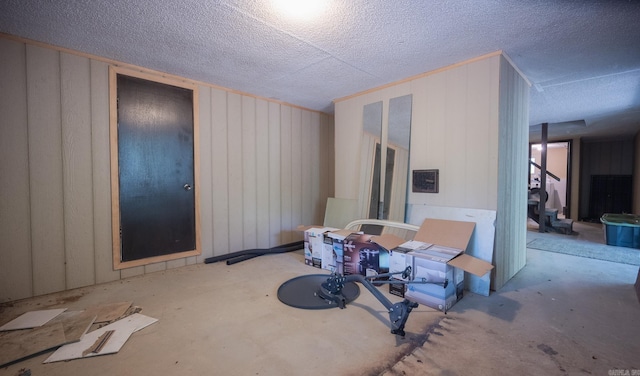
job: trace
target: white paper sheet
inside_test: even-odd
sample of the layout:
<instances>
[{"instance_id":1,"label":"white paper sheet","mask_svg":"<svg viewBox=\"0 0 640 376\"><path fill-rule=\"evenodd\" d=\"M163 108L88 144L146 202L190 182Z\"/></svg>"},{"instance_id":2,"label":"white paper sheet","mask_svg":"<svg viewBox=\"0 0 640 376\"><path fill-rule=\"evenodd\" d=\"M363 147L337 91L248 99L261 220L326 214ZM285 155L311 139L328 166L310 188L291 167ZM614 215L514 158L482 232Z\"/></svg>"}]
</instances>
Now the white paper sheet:
<instances>
[{"instance_id":1,"label":"white paper sheet","mask_svg":"<svg viewBox=\"0 0 640 376\"><path fill-rule=\"evenodd\" d=\"M0 327L0 331L16 330L33 328L41 326L45 324L66 310L68 308L63 308L59 309L41 310L27 312L13 320Z\"/></svg>"},{"instance_id":2,"label":"white paper sheet","mask_svg":"<svg viewBox=\"0 0 640 376\"><path fill-rule=\"evenodd\" d=\"M47 363L95 356L108 354L117 353L131 335L131 334L148 326L159 320L137 313L136 313L86 334L80 341L62 346L46 359L43 363ZM91 347L98 339L103 334L112 329L114 332L99 352L93 352L83 355L83 352Z\"/></svg>"}]
</instances>

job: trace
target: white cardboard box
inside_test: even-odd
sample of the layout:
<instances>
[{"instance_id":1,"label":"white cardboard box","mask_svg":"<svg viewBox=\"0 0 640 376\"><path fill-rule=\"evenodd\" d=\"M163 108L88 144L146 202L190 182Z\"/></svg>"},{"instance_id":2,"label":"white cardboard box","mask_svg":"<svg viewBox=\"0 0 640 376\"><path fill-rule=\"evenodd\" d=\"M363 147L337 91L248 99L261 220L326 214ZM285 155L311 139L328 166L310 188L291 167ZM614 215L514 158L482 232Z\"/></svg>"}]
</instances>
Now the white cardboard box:
<instances>
[{"instance_id":1,"label":"white cardboard box","mask_svg":"<svg viewBox=\"0 0 640 376\"><path fill-rule=\"evenodd\" d=\"M418 283L408 284L405 296L408 299L419 303L445 312L453 306L456 302L462 298L464 289L464 271L448 264L449 261L458 255L461 251L441 246L435 245L429 248L413 251L409 253L412 257L413 265L413 281L423 281L428 283Z\"/></svg>"},{"instance_id":2,"label":"white cardboard box","mask_svg":"<svg viewBox=\"0 0 640 376\"><path fill-rule=\"evenodd\" d=\"M307 226L309 227L299 228L304 231L304 246L305 264L318 268L322 268L323 253L325 252L325 236L328 232L336 230L335 228L318 226Z\"/></svg>"},{"instance_id":3,"label":"white cardboard box","mask_svg":"<svg viewBox=\"0 0 640 376\"><path fill-rule=\"evenodd\" d=\"M424 284L410 284L405 295L407 299L444 311L450 309L456 302L462 298L464 287L464 272L468 272L481 277L494 268L490 263L468 255L464 254L475 228L475 223L470 222L430 219L426 218L413 239L433 244L430 248L412 251L414 266L414 280L426 279L430 283ZM442 283L447 280L446 288Z\"/></svg>"},{"instance_id":4,"label":"white cardboard box","mask_svg":"<svg viewBox=\"0 0 640 376\"><path fill-rule=\"evenodd\" d=\"M432 244L412 240L403 243L396 247L390 250L390 260L389 273L396 273L403 272L407 267L411 267L413 270L413 257L410 252L421 249L425 249L431 246ZM409 281L412 277L412 275L405 277L401 275L396 275L392 278L400 280Z\"/></svg>"},{"instance_id":5,"label":"white cardboard box","mask_svg":"<svg viewBox=\"0 0 640 376\"><path fill-rule=\"evenodd\" d=\"M336 264L334 269L327 269L338 274L345 275L344 258L344 242L345 238L354 233L361 234L363 232L355 232L351 230L335 230L327 233L327 237L331 239L332 251L335 256L336 261L335 264Z\"/></svg>"},{"instance_id":6,"label":"white cardboard box","mask_svg":"<svg viewBox=\"0 0 640 376\"><path fill-rule=\"evenodd\" d=\"M405 298L430 307L444 311L448 310L462 297L464 286L464 272L468 272L482 277L494 267L490 263L468 255L464 254L475 227L475 223L469 222L432 219L425 219L411 242L386 245L393 255L395 268L400 269L403 263L401 254L404 253L404 265L412 265L412 273L411 280L415 282L424 280L430 283L408 283ZM406 253L407 248L413 249ZM447 287L443 286L446 279Z\"/></svg>"}]
</instances>

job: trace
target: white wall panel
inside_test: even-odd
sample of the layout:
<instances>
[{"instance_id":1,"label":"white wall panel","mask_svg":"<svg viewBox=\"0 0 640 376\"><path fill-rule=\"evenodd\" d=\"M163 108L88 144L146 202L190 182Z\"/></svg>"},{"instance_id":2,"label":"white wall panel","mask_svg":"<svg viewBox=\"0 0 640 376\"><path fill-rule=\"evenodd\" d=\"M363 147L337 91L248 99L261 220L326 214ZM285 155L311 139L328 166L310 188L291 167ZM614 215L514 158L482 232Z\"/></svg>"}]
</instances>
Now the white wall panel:
<instances>
[{"instance_id":1,"label":"white wall panel","mask_svg":"<svg viewBox=\"0 0 640 376\"><path fill-rule=\"evenodd\" d=\"M313 111L311 116L312 140L310 144L310 148L311 158L308 165L312 167L312 200L313 202L310 223L316 223L320 224L324 223L324 216L328 197L333 197L333 185L327 185L327 181L333 181L333 134L329 132L334 128L328 125L329 117Z\"/></svg>"},{"instance_id":2,"label":"white wall panel","mask_svg":"<svg viewBox=\"0 0 640 376\"><path fill-rule=\"evenodd\" d=\"M225 254L230 252L230 235L229 228L230 224L229 215L231 208L229 201L230 178L229 173L229 153L230 147L228 143L228 119L227 110L228 106L227 102L228 98L227 92L216 89L211 89L211 139L207 142L210 142L212 174L212 223L208 226L203 226L202 231L211 231L213 239L213 254L218 255Z\"/></svg>"},{"instance_id":3,"label":"white wall panel","mask_svg":"<svg viewBox=\"0 0 640 376\"><path fill-rule=\"evenodd\" d=\"M302 111L298 108L292 108L291 117L291 143L290 141L291 156L291 228L295 228L300 225L303 225L302 210L302 184L303 176L302 153ZM295 231L291 231L291 241L302 240L302 233Z\"/></svg>"},{"instance_id":4,"label":"white wall panel","mask_svg":"<svg viewBox=\"0 0 640 376\"><path fill-rule=\"evenodd\" d=\"M243 206L243 156L242 133L242 96L235 93L229 93L227 96L227 117L228 125L227 132L228 154L228 198L229 210L228 214L229 228L229 248L228 252L235 252L245 249L243 236L244 226L243 215L244 211Z\"/></svg>"},{"instance_id":5,"label":"white wall panel","mask_svg":"<svg viewBox=\"0 0 640 376\"><path fill-rule=\"evenodd\" d=\"M89 59L61 52L60 60L61 84L61 97L63 176L64 228L65 265L66 286L69 289L95 284L94 252L87 252L94 247L93 230L93 212L91 110L91 68Z\"/></svg>"},{"instance_id":6,"label":"white wall panel","mask_svg":"<svg viewBox=\"0 0 640 376\"><path fill-rule=\"evenodd\" d=\"M306 223L322 224L324 221L324 214L326 206L326 200L321 200L321 168L327 168L322 165L322 161L320 153L321 133L322 131L320 113L309 113L310 131L308 144L303 150L310 155L306 165L309 166L318 166L310 170L310 183L311 209L310 216Z\"/></svg>"},{"instance_id":7,"label":"white wall panel","mask_svg":"<svg viewBox=\"0 0 640 376\"><path fill-rule=\"evenodd\" d=\"M356 183L353 179L360 174L360 146L363 129L362 126L362 109L361 98L353 98L355 99L335 103L335 141L334 145L335 149L335 194L336 198L358 198L360 185L360 180ZM354 184L345 184L343 179L350 179ZM344 124L338 128L337 124ZM353 110L359 107L359 110Z\"/></svg>"},{"instance_id":8,"label":"white wall panel","mask_svg":"<svg viewBox=\"0 0 640 376\"><path fill-rule=\"evenodd\" d=\"M27 45L26 75L27 87L28 109L30 196L31 235L34 287L34 294L39 295L66 289L65 264L63 187L63 171L60 90L60 55L58 51Z\"/></svg>"},{"instance_id":9,"label":"white wall panel","mask_svg":"<svg viewBox=\"0 0 640 376\"><path fill-rule=\"evenodd\" d=\"M439 169L440 182L438 194L418 193L410 192L409 203L495 210L496 197L495 190L497 182L493 178L492 171L498 169L491 153L496 153L497 143L492 142L492 138L497 138L497 118L491 115L497 111L498 101L497 91L492 91L490 86L499 83L498 73L492 74L493 66L497 64L497 57L490 57L418 79L412 87L416 92L414 100L414 121L412 127L412 137L410 165L412 170L427 169Z\"/></svg>"},{"instance_id":10,"label":"white wall panel","mask_svg":"<svg viewBox=\"0 0 640 376\"><path fill-rule=\"evenodd\" d=\"M29 150L27 120L27 98L25 45L17 42L0 39L0 115L0 176L0 302L20 299L31 296L33 288L30 218L29 159Z\"/></svg>"},{"instance_id":11,"label":"white wall panel","mask_svg":"<svg viewBox=\"0 0 640 376\"><path fill-rule=\"evenodd\" d=\"M312 154L311 145L313 137L313 129L311 126L311 115L308 111L301 114L301 123L300 127L301 133L299 140L300 148L301 152L300 156L301 168L301 186L300 190L301 194L301 217L299 225L318 224L312 222L313 198L313 189L312 178L313 170L305 167L310 165L311 163Z\"/></svg>"},{"instance_id":12,"label":"white wall panel","mask_svg":"<svg viewBox=\"0 0 640 376\"><path fill-rule=\"evenodd\" d=\"M446 136L446 96L442 94L447 91L447 77L446 73L429 76L424 83L427 87L426 104L414 101L415 111L416 117L424 117L424 123L412 123L412 132L418 132L424 135L425 139L417 140L424 142L426 147L422 147L422 145L415 145L412 138L410 152L411 154L410 163L412 170L429 169L438 169L445 164L448 154L453 152L447 150L446 145L443 141ZM441 197L446 197L447 191L441 187L442 196L430 194L414 195L410 194L409 203L425 203L444 205L444 201ZM413 152L421 153L414 158Z\"/></svg>"},{"instance_id":13,"label":"white wall panel","mask_svg":"<svg viewBox=\"0 0 640 376\"><path fill-rule=\"evenodd\" d=\"M257 248L270 248L270 239L269 212L270 208L269 201L269 151L270 147L269 130L269 102L260 99L256 101L256 130L255 134L256 144L255 150L256 156L256 219L257 227L256 232Z\"/></svg>"},{"instance_id":14,"label":"white wall panel","mask_svg":"<svg viewBox=\"0 0 640 376\"><path fill-rule=\"evenodd\" d=\"M526 264L527 179L528 175L528 114L529 86L508 61L501 57L500 64L500 91L499 122L498 195L496 229L495 262L501 267L494 269L493 289L499 289Z\"/></svg>"},{"instance_id":15,"label":"white wall panel","mask_svg":"<svg viewBox=\"0 0 640 376\"><path fill-rule=\"evenodd\" d=\"M211 146L212 140L212 109L211 88L202 85L198 86L199 114L200 172L200 186L198 187L201 206L200 215L201 244L202 252L199 258L204 259L213 256L213 168L212 164L213 158L213 150Z\"/></svg>"},{"instance_id":16,"label":"white wall panel","mask_svg":"<svg viewBox=\"0 0 640 376\"><path fill-rule=\"evenodd\" d=\"M270 102L268 108L268 135L269 151L268 151L269 175L268 187L269 193L269 223L270 235L269 246L272 247L284 244L285 240L283 236L282 228L282 218L281 173L282 170L281 161L282 150L281 145L281 134L280 130L281 124L281 109L279 104Z\"/></svg>"},{"instance_id":17,"label":"white wall panel","mask_svg":"<svg viewBox=\"0 0 640 376\"><path fill-rule=\"evenodd\" d=\"M242 233L243 243L243 249L253 249L257 247L257 209L256 148L256 101L254 97L242 96L241 144L242 174L241 186L242 198L242 215L243 229Z\"/></svg>"},{"instance_id":18,"label":"white wall panel","mask_svg":"<svg viewBox=\"0 0 640 376\"><path fill-rule=\"evenodd\" d=\"M497 148L497 143L493 142L497 137L497 128L493 126L491 114L493 110L492 101L497 93L479 96L480 91L492 93L491 84L496 81L496 74L490 74L493 64L491 59L486 59L467 66L467 86L465 94L466 100L466 106L473 115L465 120L465 131L462 140L468 155L464 162L466 179L476 182L487 182L483 184L465 184L465 198L464 207L471 207L479 203L486 207L496 207L496 198L497 180L490 179L492 170L496 170L495 162L490 157L493 148Z\"/></svg>"},{"instance_id":19,"label":"white wall panel","mask_svg":"<svg viewBox=\"0 0 640 376\"><path fill-rule=\"evenodd\" d=\"M281 106L281 132L280 177L281 213L282 243L285 244L293 241L293 235L291 231L285 231L294 227L293 214L293 193L292 184L293 176L292 167L293 163L292 142L292 111L290 107Z\"/></svg>"},{"instance_id":20,"label":"white wall panel","mask_svg":"<svg viewBox=\"0 0 640 376\"><path fill-rule=\"evenodd\" d=\"M466 65L446 71L446 77L444 89L444 109L445 113L444 132L444 154L445 158L444 163L439 169L440 183L439 191L444 199L443 206L464 207L466 201L465 197L466 189L465 185L471 183L467 178L466 162L470 156L465 136L467 125L468 112L466 91L468 78Z\"/></svg>"},{"instance_id":21,"label":"white wall panel","mask_svg":"<svg viewBox=\"0 0 640 376\"><path fill-rule=\"evenodd\" d=\"M319 142L313 145L318 149L320 164L319 170L320 192L319 200L321 206L316 212L316 221L313 223L323 223L328 197L335 197L334 175L335 177L335 163L334 126L333 117L323 115L319 115L320 119L320 137Z\"/></svg>"}]
</instances>

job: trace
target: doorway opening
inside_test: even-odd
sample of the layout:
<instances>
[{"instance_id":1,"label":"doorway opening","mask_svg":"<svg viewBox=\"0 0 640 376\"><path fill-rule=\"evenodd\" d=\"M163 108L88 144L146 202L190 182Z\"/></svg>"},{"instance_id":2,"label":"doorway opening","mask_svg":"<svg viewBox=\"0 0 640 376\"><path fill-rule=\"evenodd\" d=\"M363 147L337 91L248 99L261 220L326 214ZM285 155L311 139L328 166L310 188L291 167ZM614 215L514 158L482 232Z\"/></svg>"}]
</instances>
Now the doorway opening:
<instances>
[{"instance_id":1,"label":"doorway opening","mask_svg":"<svg viewBox=\"0 0 640 376\"><path fill-rule=\"evenodd\" d=\"M570 218L571 209L570 205L571 201L571 141L547 142L546 181L545 180L546 189L546 208L552 210L557 210L558 218ZM542 144L530 144L529 153L530 164L529 175L529 190L535 192L540 188L541 171L540 167L541 163L542 148ZM543 193L538 193L542 197Z\"/></svg>"}]
</instances>

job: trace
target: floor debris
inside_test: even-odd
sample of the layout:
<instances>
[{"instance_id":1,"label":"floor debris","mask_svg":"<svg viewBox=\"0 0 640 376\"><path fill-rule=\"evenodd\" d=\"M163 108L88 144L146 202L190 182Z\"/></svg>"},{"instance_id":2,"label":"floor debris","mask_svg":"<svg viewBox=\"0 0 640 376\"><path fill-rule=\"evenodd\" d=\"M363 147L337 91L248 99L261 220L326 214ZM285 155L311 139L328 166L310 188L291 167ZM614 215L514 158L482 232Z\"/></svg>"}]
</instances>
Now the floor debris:
<instances>
[{"instance_id":1,"label":"floor debris","mask_svg":"<svg viewBox=\"0 0 640 376\"><path fill-rule=\"evenodd\" d=\"M93 356L117 353L124 344L133 333L150 325L158 320L138 313L132 315L116 321L110 324L86 334L80 341L62 346L44 361L45 363L91 357ZM109 331L113 332L109 335L102 340L99 338Z\"/></svg>"},{"instance_id":2,"label":"floor debris","mask_svg":"<svg viewBox=\"0 0 640 376\"><path fill-rule=\"evenodd\" d=\"M103 304L86 308L86 311L98 315L94 323L109 323L114 321L124 316L125 314L131 306L133 302L119 302L117 303Z\"/></svg>"},{"instance_id":3,"label":"floor debris","mask_svg":"<svg viewBox=\"0 0 640 376\"><path fill-rule=\"evenodd\" d=\"M82 311L69 311L65 308L33 311L27 312L8 322L0 327L0 366L16 363L34 355L55 350L43 363L47 363L114 353L118 352L131 335L137 331L155 323L157 319L140 314L141 308L136 306L132 306L132 302L119 302L92 306Z\"/></svg>"},{"instance_id":4,"label":"floor debris","mask_svg":"<svg viewBox=\"0 0 640 376\"><path fill-rule=\"evenodd\" d=\"M45 351L50 350L65 344L66 340L64 333L64 326L60 322L32 329L18 330L3 333L0 337L0 367L10 364L35 354Z\"/></svg>"}]
</instances>

